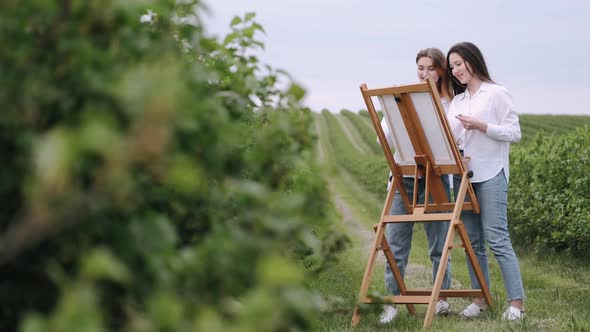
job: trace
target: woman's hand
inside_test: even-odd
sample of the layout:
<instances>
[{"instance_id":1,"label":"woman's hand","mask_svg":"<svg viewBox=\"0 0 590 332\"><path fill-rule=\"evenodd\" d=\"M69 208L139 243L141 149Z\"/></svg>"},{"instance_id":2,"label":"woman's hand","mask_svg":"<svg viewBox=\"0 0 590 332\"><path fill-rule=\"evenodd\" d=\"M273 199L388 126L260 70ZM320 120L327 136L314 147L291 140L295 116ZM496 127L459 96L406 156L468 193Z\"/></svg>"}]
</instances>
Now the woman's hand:
<instances>
[{"instance_id":1,"label":"woman's hand","mask_svg":"<svg viewBox=\"0 0 590 332\"><path fill-rule=\"evenodd\" d=\"M466 116L461 114L456 116L456 117L461 123L463 127L467 130L474 130L474 129L482 131L484 134L487 130L487 123L480 120L474 117Z\"/></svg>"}]
</instances>

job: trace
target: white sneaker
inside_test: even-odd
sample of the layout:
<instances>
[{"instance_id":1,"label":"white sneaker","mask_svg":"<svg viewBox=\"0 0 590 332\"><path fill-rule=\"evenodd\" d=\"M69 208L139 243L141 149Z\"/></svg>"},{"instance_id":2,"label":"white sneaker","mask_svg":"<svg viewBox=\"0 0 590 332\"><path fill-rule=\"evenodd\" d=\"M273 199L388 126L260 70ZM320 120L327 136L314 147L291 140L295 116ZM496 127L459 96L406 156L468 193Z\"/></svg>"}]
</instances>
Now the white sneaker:
<instances>
[{"instance_id":1,"label":"white sneaker","mask_svg":"<svg viewBox=\"0 0 590 332\"><path fill-rule=\"evenodd\" d=\"M444 300L439 300L436 304L435 311L436 315L443 316L448 316L450 313L450 306L448 302Z\"/></svg>"},{"instance_id":2,"label":"white sneaker","mask_svg":"<svg viewBox=\"0 0 590 332\"><path fill-rule=\"evenodd\" d=\"M463 318L474 318L478 316L482 313L485 308L486 307L481 307L474 303L472 303L464 309L459 315Z\"/></svg>"},{"instance_id":3,"label":"white sneaker","mask_svg":"<svg viewBox=\"0 0 590 332\"><path fill-rule=\"evenodd\" d=\"M503 314L502 317L503 320L507 320L511 321L516 320L523 319L525 315L525 312L520 309L513 306L509 306Z\"/></svg>"},{"instance_id":4,"label":"white sneaker","mask_svg":"<svg viewBox=\"0 0 590 332\"><path fill-rule=\"evenodd\" d=\"M384 324L390 323L394 319L397 314L397 309L394 307L390 305L385 305L382 313L379 317L379 323Z\"/></svg>"}]
</instances>

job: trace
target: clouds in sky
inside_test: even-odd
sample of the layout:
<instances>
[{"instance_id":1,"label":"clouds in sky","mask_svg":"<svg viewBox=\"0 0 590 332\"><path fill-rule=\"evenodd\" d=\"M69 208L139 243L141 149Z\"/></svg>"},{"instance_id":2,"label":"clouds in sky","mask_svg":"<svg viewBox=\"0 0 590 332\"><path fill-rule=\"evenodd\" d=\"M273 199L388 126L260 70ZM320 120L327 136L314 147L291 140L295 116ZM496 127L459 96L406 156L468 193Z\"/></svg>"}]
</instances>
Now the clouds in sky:
<instances>
[{"instance_id":1,"label":"clouds in sky","mask_svg":"<svg viewBox=\"0 0 590 332\"><path fill-rule=\"evenodd\" d=\"M211 9L210 15L203 15L208 33L222 37L229 31L229 22L233 16L251 12L257 12L256 20L266 29L266 36L259 36L266 45L266 50L258 55L262 62L287 71L308 90L304 103L314 110L328 109L335 112L344 108L355 111L365 108L358 86L365 81L370 88L416 82L415 54L422 48L437 46L445 52L456 42L470 41L476 44L484 53L492 78L509 89L514 97L519 113L590 114L590 107L584 97L590 93L590 62L588 58L590 47L590 2L569 0L552 2L496 0L481 1L437 0L392 1L388 0L343 1L327 0L212 0L204 3Z\"/></svg>"}]
</instances>

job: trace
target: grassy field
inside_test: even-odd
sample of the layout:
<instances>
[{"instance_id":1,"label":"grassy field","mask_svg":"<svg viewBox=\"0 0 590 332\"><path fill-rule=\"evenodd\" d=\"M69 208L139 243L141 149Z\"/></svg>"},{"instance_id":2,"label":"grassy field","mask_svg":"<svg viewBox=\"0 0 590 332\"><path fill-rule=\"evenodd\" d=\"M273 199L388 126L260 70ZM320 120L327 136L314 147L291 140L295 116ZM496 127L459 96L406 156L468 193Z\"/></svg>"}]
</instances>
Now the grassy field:
<instances>
[{"instance_id":1,"label":"grassy field","mask_svg":"<svg viewBox=\"0 0 590 332\"><path fill-rule=\"evenodd\" d=\"M311 287L319 291L328 303L330 308L313 324L313 331L387 331L392 330L417 331L422 329L426 306L418 305L418 317L410 316L404 306L399 306L399 314L391 324L381 325L377 323L381 305L369 305L363 308L360 324L354 329L349 326L373 238L371 233L372 227L378 219L385 196L385 176L382 188L368 188L357 181L354 175L347 170L341 155L343 142L335 142L334 139L362 139L362 134L351 135L328 133L335 130L355 130L356 126L339 129L328 125L324 115L316 115L321 157L336 205L341 214L341 227L348 233L352 240L350 247L341 254L338 264L321 274ZM504 286L498 265L490 252L491 289L496 303L483 316L473 320L461 320L457 314L470 302L466 299L450 299L452 315L448 317L435 317L431 331L462 331L467 330L490 331L590 331L590 265L587 258L573 258L561 256L548 256L540 257L515 244L525 286L527 315L523 321L509 323L501 320L502 313L506 306ZM415 224L410 263L412 267L406 280L410 287L426 287L432 283L425 236L422 224ZM554 126L553 133L558 134L578 126L590 123L590 117L583 117L571 122L569 117L521 116L523 132L534 132L537 120L547 123L568 123ZM470 288L464 252L454 249L452 256L453 288ZM374 273L370 293L383 294L383 259L379 259ZM345 162L351 163L350 155L359 154L355 143L349 142L350 153Z\"/></svg>"},{"instance_id":2,"label":"grassy field","mask_svg":"<svg viewBox=\"0 0 590 332\"><path fill-rule=\"evenodd\" d=\"M572 131L575 128L582 127L590 124L590 116L572 115L539 115L525 114L519 116L522 135L522 142L527 143L534 139L537 133L542 130L544 134L560 134Z\"/></svg>"}]
</instances>

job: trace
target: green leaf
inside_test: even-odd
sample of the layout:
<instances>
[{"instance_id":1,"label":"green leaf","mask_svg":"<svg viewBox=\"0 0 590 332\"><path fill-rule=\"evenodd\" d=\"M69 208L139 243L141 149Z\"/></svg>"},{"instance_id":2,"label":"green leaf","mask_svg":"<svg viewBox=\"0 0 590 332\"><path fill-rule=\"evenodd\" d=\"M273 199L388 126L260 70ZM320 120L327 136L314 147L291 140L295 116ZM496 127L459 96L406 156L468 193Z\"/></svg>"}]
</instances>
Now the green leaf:
<instances>
[{"instance_id":1,"label":"green leaf","mask_svg":"<svg viewBox=\"0 0 590 332\"><path fill-rule=\"evenodd\" d=\"M258 46L262 49L263 49L264 51L265 47L264 43L257 41L252 41L252 45L254 45Z\"/></svg>"},{"instance_id":2,"label":"green leaf","mask_svg":"<svg viewBox=\"0 0 590 332\"><path fill-rule=\"evenodd\" d=\"M65 189L69 181L71 168L75 155L75 149L72 143L72 136L67 130L58 127L38 139L36 143L34 154L34 161L36 168L36 174L40 185L39 189L43 190L49 190L55 192Z\"/></svg>"},{"instance_id":3,"label":"green leaf","mask_svg":"<svg viewBox=\"0 0 590 332\"><path fill-rule=\"evenodd\" d=\"M239 24L242 23L242 19L238 16L234 16L230 23L230 27L234 27Z\"/></svg>"},{"instance_id":4,"label":"green leaf","mask_svg":"<svg viewBox=\"0 0 590 332\"><path fill-rule=\"evenodd\" d=\"M105 331L104 326L103 317L100 310L101 308L97 303L97 295L95 289L90 285L86 283L78 283L69 286L64 290L57 307L56 311L50 320L51 332L64 331L99 332Z\"/></svg>"},{"instance_id":5,"label":"green leaf","mask_svg":"<svg viewBox=\"0 0 590 332\"><path fill-rule=\"evenodd\" d=\"M288 90L288 94L292 96L293 96L296 101L300 101L305 96L306 92L304 88L299 85L295 83L292 83Z\"/></svg>"},{"instance_id":6,"label":"green leaf","mask_svg":"<svg viewBox=\"0 0 590 332\"><path fill-rule=\"evenodd\" d=\"M87 255L83 261L83 265L82 272L83 276L92 280L102 279L116 281L122 283L127 283L131 280L131 275L127 268L117 260L107 248L97 248Z\"/></svg>"},{"instance_id":7,"label":"green leaf","mask_svg":"<svg viewBox=\"0 0 590 332\"><path fill-rule=\"evenodd\" d=\"M265 35L266 33L264 29L261 25L257 23L253 23L253 25L252 25L255 29L260 31L264 33Z\"/></svg>"},{"instance_id":8,"label":"green leaf","mask_svg":"<svg viewBox=\"0 0 590 332\"><path fill-rule=\"evenodd\" d=\"M286 285L286 284L297 283L303 280L303 274L301 269L294 264L283 257L275 256L270 256L261 261L258 271L260 277L261 283L271 286Z\"/></svg>"},{"instance_id":9,"label":"green leaf","mask_svg":"<svg viewBox=\"0 0 590 332\"><path fill-rule=\"evenodd\" d=\"M249 22L247 21L251 21L254 17L255 19L256 13L254 12L248 12L245 14L245 18L244 21Z\"/></svg>"},{"instance_id":10,"label":"green leaf","mask_svg":"<svg viewBox=\"0 0 590 332\"><path fill-rule=\"evenodd\" d=\"M256 31L256 28L254 26L250 26L243 30L243 34L247 37L252 39Z\"/></svg>"},{"instance_id":11,"label":"green leaf","mask_svg":"<svg viewBox=\"0 0 590 332\"><path fill-rule=\"evenodd\" d=\"M172 162L166 176L166 181L172 190L177 190L183 193L196 193L204 189L206 182L202 177L200 168L190 159L182 155L177 155Z\"/></svg>"},{"instance_id":12,"label":"green leaf","mask_svg":"<svg viewBox=\"0 0 590 332\"><path fill-rule=\"evenodd\" d=\"M156 294L151 298L148 304L150 313L159 327L159 331L177 331L181 325L184 308L180 300L182 298L170 293L164 292Z\"/></svg>"},{"instance_id":13,"label":"green leaf","mask_svg":"<svg viewBox=\"0 0 590 332\"><path fill-rule=\"evenodd\" d=\"M38 314L30 314L23 320L22 325L20 331L25 332L45 332L49 330L48 324L47 324L46 320L42 319L44 318Z\"/></svg>"},{"instance_id":14,"label":"green leaf","mask_svg":"<svg viewBox=\"0 0 590 332\"><path fill-rule=\"evenodd\" d=\"M238 33L236 32L232 32L225 37L223 41L223 45L225 46L229 44L234 40L239 37Z\"/></svg>"}]
</instances>

